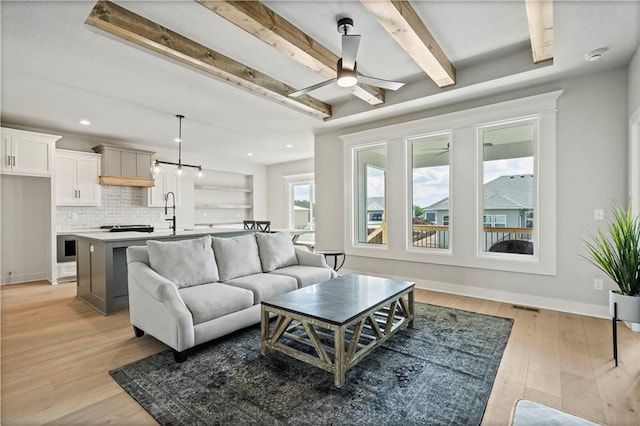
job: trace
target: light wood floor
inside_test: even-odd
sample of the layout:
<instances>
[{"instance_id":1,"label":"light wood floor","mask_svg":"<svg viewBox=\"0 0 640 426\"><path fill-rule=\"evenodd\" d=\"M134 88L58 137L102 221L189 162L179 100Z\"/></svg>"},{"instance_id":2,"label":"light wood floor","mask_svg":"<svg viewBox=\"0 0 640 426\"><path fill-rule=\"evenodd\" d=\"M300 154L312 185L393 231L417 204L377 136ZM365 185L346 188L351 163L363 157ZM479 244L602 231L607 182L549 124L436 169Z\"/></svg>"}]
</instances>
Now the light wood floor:
<instances>
[{"instance_id":1,"label":"light wood floor","mask_svg":"<svg viewBox=\"0 0 640 426\"><path fill-rule=\"evenodd\" d=\"M165 345L148 336L136 339L130 326L126 307L110 317L104 317L75 297L75 282L51 287L47 282L6 286L1 287L1 421L2 425L49 424L154 424L154 420L109 377L107 371L166 349ZM611 321L544 310L539 313L514 309L508 304L420 290L415 300L516 319L493 389L483 421L485 425L507 425L514 402L522 397L572 412L597 422L612 425L640 425L640 333L632 333L625 325L619 324L620 365L614 369L611 352Z\"/></svg>"}]
</instances>

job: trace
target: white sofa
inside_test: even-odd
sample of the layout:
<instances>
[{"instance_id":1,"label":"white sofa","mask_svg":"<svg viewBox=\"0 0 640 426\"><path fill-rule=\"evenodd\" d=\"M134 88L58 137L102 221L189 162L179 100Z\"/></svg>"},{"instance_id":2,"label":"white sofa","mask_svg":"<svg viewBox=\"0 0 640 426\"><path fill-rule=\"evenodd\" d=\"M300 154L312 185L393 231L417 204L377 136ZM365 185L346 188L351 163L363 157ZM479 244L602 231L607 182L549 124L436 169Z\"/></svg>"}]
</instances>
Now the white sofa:
<instances>
[{"instance_id":1,"label":"white sofa","mask_svg":"<svg viewBox=\"0 0 640 426\"><path fill-rule=\"evenodd\" d=\"M148 241L146 246L130 246L127 251L130 321L138 338L147 333L173 348L176 362L186 361L188 349L240 329L260 322L260 302L290 291L336 277L336 273L327 264L323 256L293 245L289 232L261 233L225 238L206 236L200 238L168 242Z\"/></svg>"}]
</instances>

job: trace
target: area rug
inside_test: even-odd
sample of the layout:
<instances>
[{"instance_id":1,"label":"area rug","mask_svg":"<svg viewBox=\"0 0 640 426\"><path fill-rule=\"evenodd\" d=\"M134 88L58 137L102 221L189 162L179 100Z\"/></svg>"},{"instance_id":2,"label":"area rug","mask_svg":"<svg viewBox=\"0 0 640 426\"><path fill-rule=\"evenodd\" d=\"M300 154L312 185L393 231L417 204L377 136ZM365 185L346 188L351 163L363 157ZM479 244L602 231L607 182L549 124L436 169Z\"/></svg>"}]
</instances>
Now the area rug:
<instances>
[{"instance_id":1,"label":"area rug","mask_svg":"<svg viewBox=\"0 0 640 426\"><path fill-rule=\"evenodd\" d=\"M481 421L514 320L431 305L416 303L416 316L414 329L404 328L346 373L346 384L340 389L334 387L332 374L272 350L264 358L260 354L260 326L249 328L194 349L185 363L175 364L171 350L163 352L109 372L115 381L162 425L239 425L254 424L277 425L478 425Z\"/></svg>"}]
</instances>

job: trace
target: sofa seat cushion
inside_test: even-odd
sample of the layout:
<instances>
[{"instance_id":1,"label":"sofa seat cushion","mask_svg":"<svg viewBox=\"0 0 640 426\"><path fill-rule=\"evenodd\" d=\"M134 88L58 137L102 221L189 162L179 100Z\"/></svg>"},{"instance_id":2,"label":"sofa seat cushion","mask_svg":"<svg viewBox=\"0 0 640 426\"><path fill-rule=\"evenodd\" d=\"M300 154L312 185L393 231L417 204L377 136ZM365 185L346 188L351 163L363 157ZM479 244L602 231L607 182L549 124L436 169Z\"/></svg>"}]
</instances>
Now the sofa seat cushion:
<instances>
[{"instance_id":1,"label":"sofa seat cushion","mask_svg":"<svg viewBox=\"0 0 640 426\"><path fill-rule=\"evenodd\" d=\"M149 262L151 268L161 275L180 287L186 287L219 281L219 274L212 246L211 236L207 235L200 238L166 242L151 240L147 241Z\"/></svg>"},{"instance_id":2,"label":"sofa seat cushion","mask_svg":"<svg viewBox=\"0 0 640 426\"><path fill-rule=\"evenodd\" d=\"M277 269L269 273L271 274L284 275L296 278L299 288L306 287L332 278L332 270L328 268L296 265Z\"/></svg>"},{"instance_id":3,"label":"sofa seat cushion","mask_svg":"<svg viewBox=\"0 0 640 426\"><path fill-rule=\"evenodd\" d=\"M221 282L248 275L262 273L262 268L258 250L258 246L254 234L250 234L236 237L212 237L213 246Z\"/></svg>"},{"instance_id":4,"label":"sofa seat cushion","mask_svg":"<svg viewBox=\"0 0 640 426\"><path fill-rule=\"evenodd\" d=\"M225 285L234 286L252 291L254 295L254 303L257 304L263 301L297 289L298 287L297 281L294 277L282 275L267 274L261 273L241 277L224 282Z\"/></svg>"},{"instance_id":5,"label":"sofa seat cushion","mask_svg":"<svg viewBox=\"0 0 640 426\"><path fill-rule=\"evenodd\" d=\"M269 272L282 267L297 265L298 262L290 233L285 231L273 233L256 233L255 235L258 247L263 272Z\"/></svg>"},{"instance_id":6,"label":"sofa seat cushion","mask_svg":"<svg viewBox=\"0 0 640 426\"><path fill-rule=\"evenodd\" d=\"M185 304L192 314L193 318L194 324L198 324L221 317L227 314L251 307L253 304L253 293L245 289L220 283L210 283L196 286L181 288L179 291L181 297Z\"/></svg>"}]
</instances>

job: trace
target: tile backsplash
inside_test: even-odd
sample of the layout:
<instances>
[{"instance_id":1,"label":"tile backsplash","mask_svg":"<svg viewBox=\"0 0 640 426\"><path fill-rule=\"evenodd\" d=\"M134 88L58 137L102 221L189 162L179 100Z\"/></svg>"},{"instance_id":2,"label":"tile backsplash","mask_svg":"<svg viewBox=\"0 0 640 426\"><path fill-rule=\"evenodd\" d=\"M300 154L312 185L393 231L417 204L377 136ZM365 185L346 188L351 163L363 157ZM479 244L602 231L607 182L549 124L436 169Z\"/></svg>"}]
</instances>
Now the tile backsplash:
<instances>
[{"instance_id":1,"label":"tile backsplash","mask_svg":"<svg viewBox=\"0 0 640 426\"><path fill-rule=\"evenodd\" d=\"M98 228L103 225L128 225L132 224L145 225L152 225L155 229L167 228L169 224L165 221L164 208L155 208L146 207L144 193L147 188L116 186L103 186L101 190L102 198L102 206L92 207L60 206L56 207L56 231Z\"/></svg>"}]
</instances>

